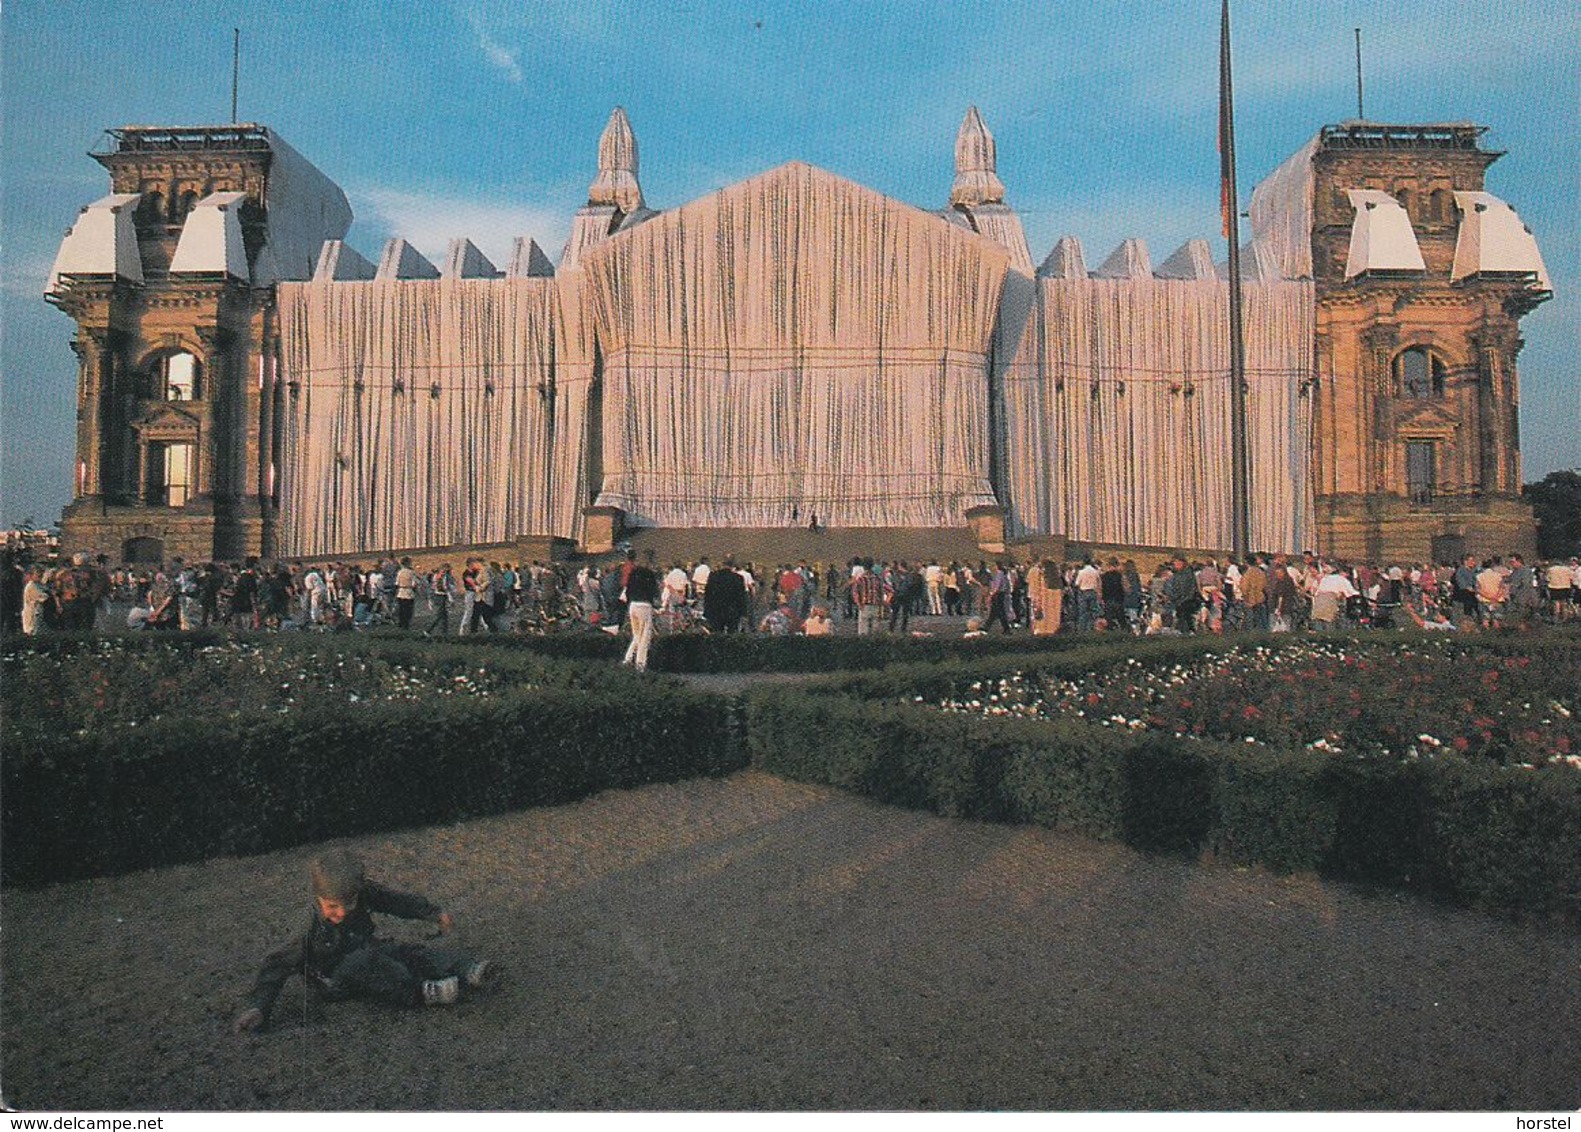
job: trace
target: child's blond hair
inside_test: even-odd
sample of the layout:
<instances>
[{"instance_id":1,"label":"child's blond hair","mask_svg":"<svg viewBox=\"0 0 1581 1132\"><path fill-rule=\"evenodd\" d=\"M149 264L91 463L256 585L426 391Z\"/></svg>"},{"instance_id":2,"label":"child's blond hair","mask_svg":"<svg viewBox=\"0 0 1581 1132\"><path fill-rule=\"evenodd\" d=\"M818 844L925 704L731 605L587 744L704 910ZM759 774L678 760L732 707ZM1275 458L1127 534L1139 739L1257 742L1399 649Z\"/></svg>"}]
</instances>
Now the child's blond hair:
<instances>
[{"instance_id":1,"label":"child's blond hair","mask_svg":"<svg viewBox=\"0 0 1581 1132\"><path fill-rule=\"evenodd\" d=\"M315 859L310 866L310 875L315 896L343 903L351 902L360 894L365 880L364 868L361 859L349 850L340 849Z\"/></svg>"}]
</instances>

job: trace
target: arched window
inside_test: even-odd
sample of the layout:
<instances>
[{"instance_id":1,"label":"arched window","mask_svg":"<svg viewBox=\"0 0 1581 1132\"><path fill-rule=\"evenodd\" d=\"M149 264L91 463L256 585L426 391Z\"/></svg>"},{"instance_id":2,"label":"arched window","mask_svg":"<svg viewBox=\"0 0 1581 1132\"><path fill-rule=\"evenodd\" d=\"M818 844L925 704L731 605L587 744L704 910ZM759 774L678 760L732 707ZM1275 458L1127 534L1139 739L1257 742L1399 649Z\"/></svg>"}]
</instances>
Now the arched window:
<instances>
[{"instance_id":1,"label":"arched window","mask_svg":"<svg viewBox=\"0 0 1581 1132\"><path fill-rule=\"evenodd\" d=\"M149 536L142 536L126 540L123 549L122 561L131 564L158 564L164 561L164 540Z\"/></svg>"},{"instance_id":2,"label":"arched window","mask_svg":"<svg viewBox=\"0 0 1581 1132\"><path fill-rule=\"evenodd\" d=\"M1415 197L1410 187L1401 187L1397 194L1398 202L1409 218L1413 220L1417 219L1415 211Z\"/></svg>"},{"instance_id":3,"label":"arched window","mask_svg":"<svg viewBox=\"0 0 1581 1132\"><path fill-rule=\"evenodd\" d=\"M189 352L180 349L157 354L149 366L150 395L156 399L174 401L190 401L202 397L201 378L201 364L198 358Z\"/></svg>"},{"instance_id":4,"label":"arched window","mask_svg":"<svg viewBox=\"0 0 1581 1132\"><path fill-rule=\"evenodd\" d=\"M1442 361L1423 347L1412 347L1400 353L1395 362L1395 374L1396 386L1400 396L1411 399L1425 399L1441 397L1444 391L1445 368Z\"/></svg>"},{"instance_id":5,"label":"arched window","mask_svg":"<svg viewBox=\"0 0 1581 1132\"><path fill-rule=\"evenodd\" d=\"M1430 195L1430 211L1432 220L1441 223L1446 223L1451 220L1450 209L1450 192L1442 187L1432 191Z\"/></svg>"}]
</instances>

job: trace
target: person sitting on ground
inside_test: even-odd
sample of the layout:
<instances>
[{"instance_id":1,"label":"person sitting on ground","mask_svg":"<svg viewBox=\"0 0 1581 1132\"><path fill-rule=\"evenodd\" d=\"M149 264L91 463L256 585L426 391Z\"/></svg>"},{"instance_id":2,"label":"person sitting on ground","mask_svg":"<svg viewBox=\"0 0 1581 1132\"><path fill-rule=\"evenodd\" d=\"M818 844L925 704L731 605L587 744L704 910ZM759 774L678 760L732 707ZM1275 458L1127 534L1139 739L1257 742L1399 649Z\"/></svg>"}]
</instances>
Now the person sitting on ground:
<instances>
[{"instance_id":1,"label":"person sitting on ground","mask_svg":"<svg viewBox=\"0 0 1581 1132\"><path fill-rule=\"evenodd\" d=\"M314 901L309 927L300 940L271 954L263 964L245 1008L233 1023L236 1033L265 1027L274 1003L288 977L295 972L329 1001L362 998L397 1006L448 1005L456 1002L463 988L480 989L491 972L491 964L458 951L376 938L372 912L437 923L441 934L450 931L453 917L426 899L388 889L367 877L360 859L342 849L312 862L310 869Z\"/></svg>"},{"instance_id":2,"label":"person sitting on ground","mask_svg":"<svg viewBox=\"0 0 1581 1132\"><path fill-rule=\"evenodd\" d=\"M783 603L772 609L760 620L759 631L775 636L786 636L791 634L795 629L792 613L789 605Z\"/></svg>"},{"instance_id":3,"label":"person sitting on ground","mask_svg":"<svg viewBox=\"0 0 1581 1132\"><path fill-rule=\"evenodd\" d=\"M832 623L824 606L816 605L812 609L802 629L802 634L809 637L818 636L832 636Z\"/></svg>"},{"instance_id":4,"label":"person sitting on ground","mask_svg":"<svg viewBox=\"0 0 1581 1132\"><path fill-rule=\"evenodd\" d=\"M1419 613L1411 603L1407 602L1404 607L1419 629L1431 631L1456 631L1459 627L1448 618L1435 604L1430 602L1424 603L1425 612Z\"/></svg>"},{"instance_id":5,"label":"person sitting on ground","mask_svg":"<svg viewBox=\"0 0 1581 1132\"><path fill-rule=\"evenodd\" d=\"M983 638L989 635L984 631L982 618L972 617L967 620L962 639L974 639Z\"/></svg>"}]
</instances>

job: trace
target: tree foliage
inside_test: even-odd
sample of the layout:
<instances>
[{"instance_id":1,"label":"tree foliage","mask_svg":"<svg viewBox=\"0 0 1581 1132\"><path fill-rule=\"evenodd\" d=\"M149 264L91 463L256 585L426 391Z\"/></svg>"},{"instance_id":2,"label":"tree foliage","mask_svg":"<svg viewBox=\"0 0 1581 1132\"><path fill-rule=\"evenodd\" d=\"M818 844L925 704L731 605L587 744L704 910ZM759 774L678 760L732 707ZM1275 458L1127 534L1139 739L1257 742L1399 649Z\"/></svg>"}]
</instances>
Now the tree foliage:
<instances>
[{"instance_id":1,"label":"tree foliage","mask_svg":"<svg viewBox=\"0 0 1581 1132\"><path fill-rule=\"evenodd\" d=\"M1537 526L1538 555L1547 558L1581 554L1581 469L1552 471L1541 481L1525 485L1521 493L1533 505Z\"/></svg>"}]
</instances>

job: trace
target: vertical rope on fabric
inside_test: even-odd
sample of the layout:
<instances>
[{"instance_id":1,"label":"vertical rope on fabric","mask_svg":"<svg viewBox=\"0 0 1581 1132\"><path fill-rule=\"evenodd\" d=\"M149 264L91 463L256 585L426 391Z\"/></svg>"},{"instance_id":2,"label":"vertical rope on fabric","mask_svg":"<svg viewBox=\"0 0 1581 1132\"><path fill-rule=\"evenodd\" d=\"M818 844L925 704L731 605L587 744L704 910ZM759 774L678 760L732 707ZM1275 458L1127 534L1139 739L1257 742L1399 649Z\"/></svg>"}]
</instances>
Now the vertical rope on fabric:
<instances>
[{"instance_id":1,"label":"vertical rope on fabric","mask_svg":"<svg viewBox=\"0 0 1581 1132\"><path fill-rule=\"evenodd\" d=\"M792 163L659 217L590 251L581 264L606 356L604 479L598 502L623 508L636 524L670 526L781 525L794 513L844 525L960 525L966 508L994 499L988 479L987 351L1008 260L1001 248L927 214L809 166Z\"/></svg>"},{"instance_id":2,"label":"vertical rope on fabric","mask_svg":"<svg viewBox=\"0 0 1581 1132\"><path fill-rule=\"evenodd\" d=\"M559 293L552 278L355 282L327 280L280 286L282 350L294 392L287 405L288 472L283 497L282 551L293 556L351 554L376 549L506 541L522 532L575 536L580 472L573 443L551 443L548 398L553 391L557 432L579 429L586 391L572 349L566 349L566 372L556 380L552 343L559 327ZM551 467L551 453L571 453L568 469Z\"/></svg>"},{"instance_id":3,"label":"vertical rope on fabric","mask_svg":"<svg viewBox=\"0 0 1581 1132\"><path fill-rule=\"evenodd\" d=\"M281 357L286 382L281 547L292 557L507 540L524 533L579 537L588 502L620 506L637 525L772 526L816 513L822 522L856 526L961 526L968 507L1003 501L1011 535L1060 534L1081 541L1200 547L1229 545L1227 288L1214 280L1036 278L1013 273L1003 248L962 228L806 165L790 164L649 220L586 249L578 267L553 278L323 281L279 285ZM1314 293L1307 280L1248 284L1245 290L1254 547L1298 550L1310 523Z\"/></svg>"},{"instance_id":4,"label":"vertical rope on fabric","mask_svg":"<svg viewBox=\"0 0 1581 1132\"><path fill-rule=\"evenodd\" d=\"M1226 286L1213 281L1045 278L1015 357L994 374L1005 390L1010 530L1016 535L1059 534L1078 541L1193 547L1227 547L1230 543L1228 460L1228 344L1225 328ZM1246 286L1247 371L1253 500L1252 544L1260 550L1298 550L1310 523L1310 404L1303 392L1313 373L1314 297L1311 282L1285 281Z\"/></svg>"}]
</instances>

